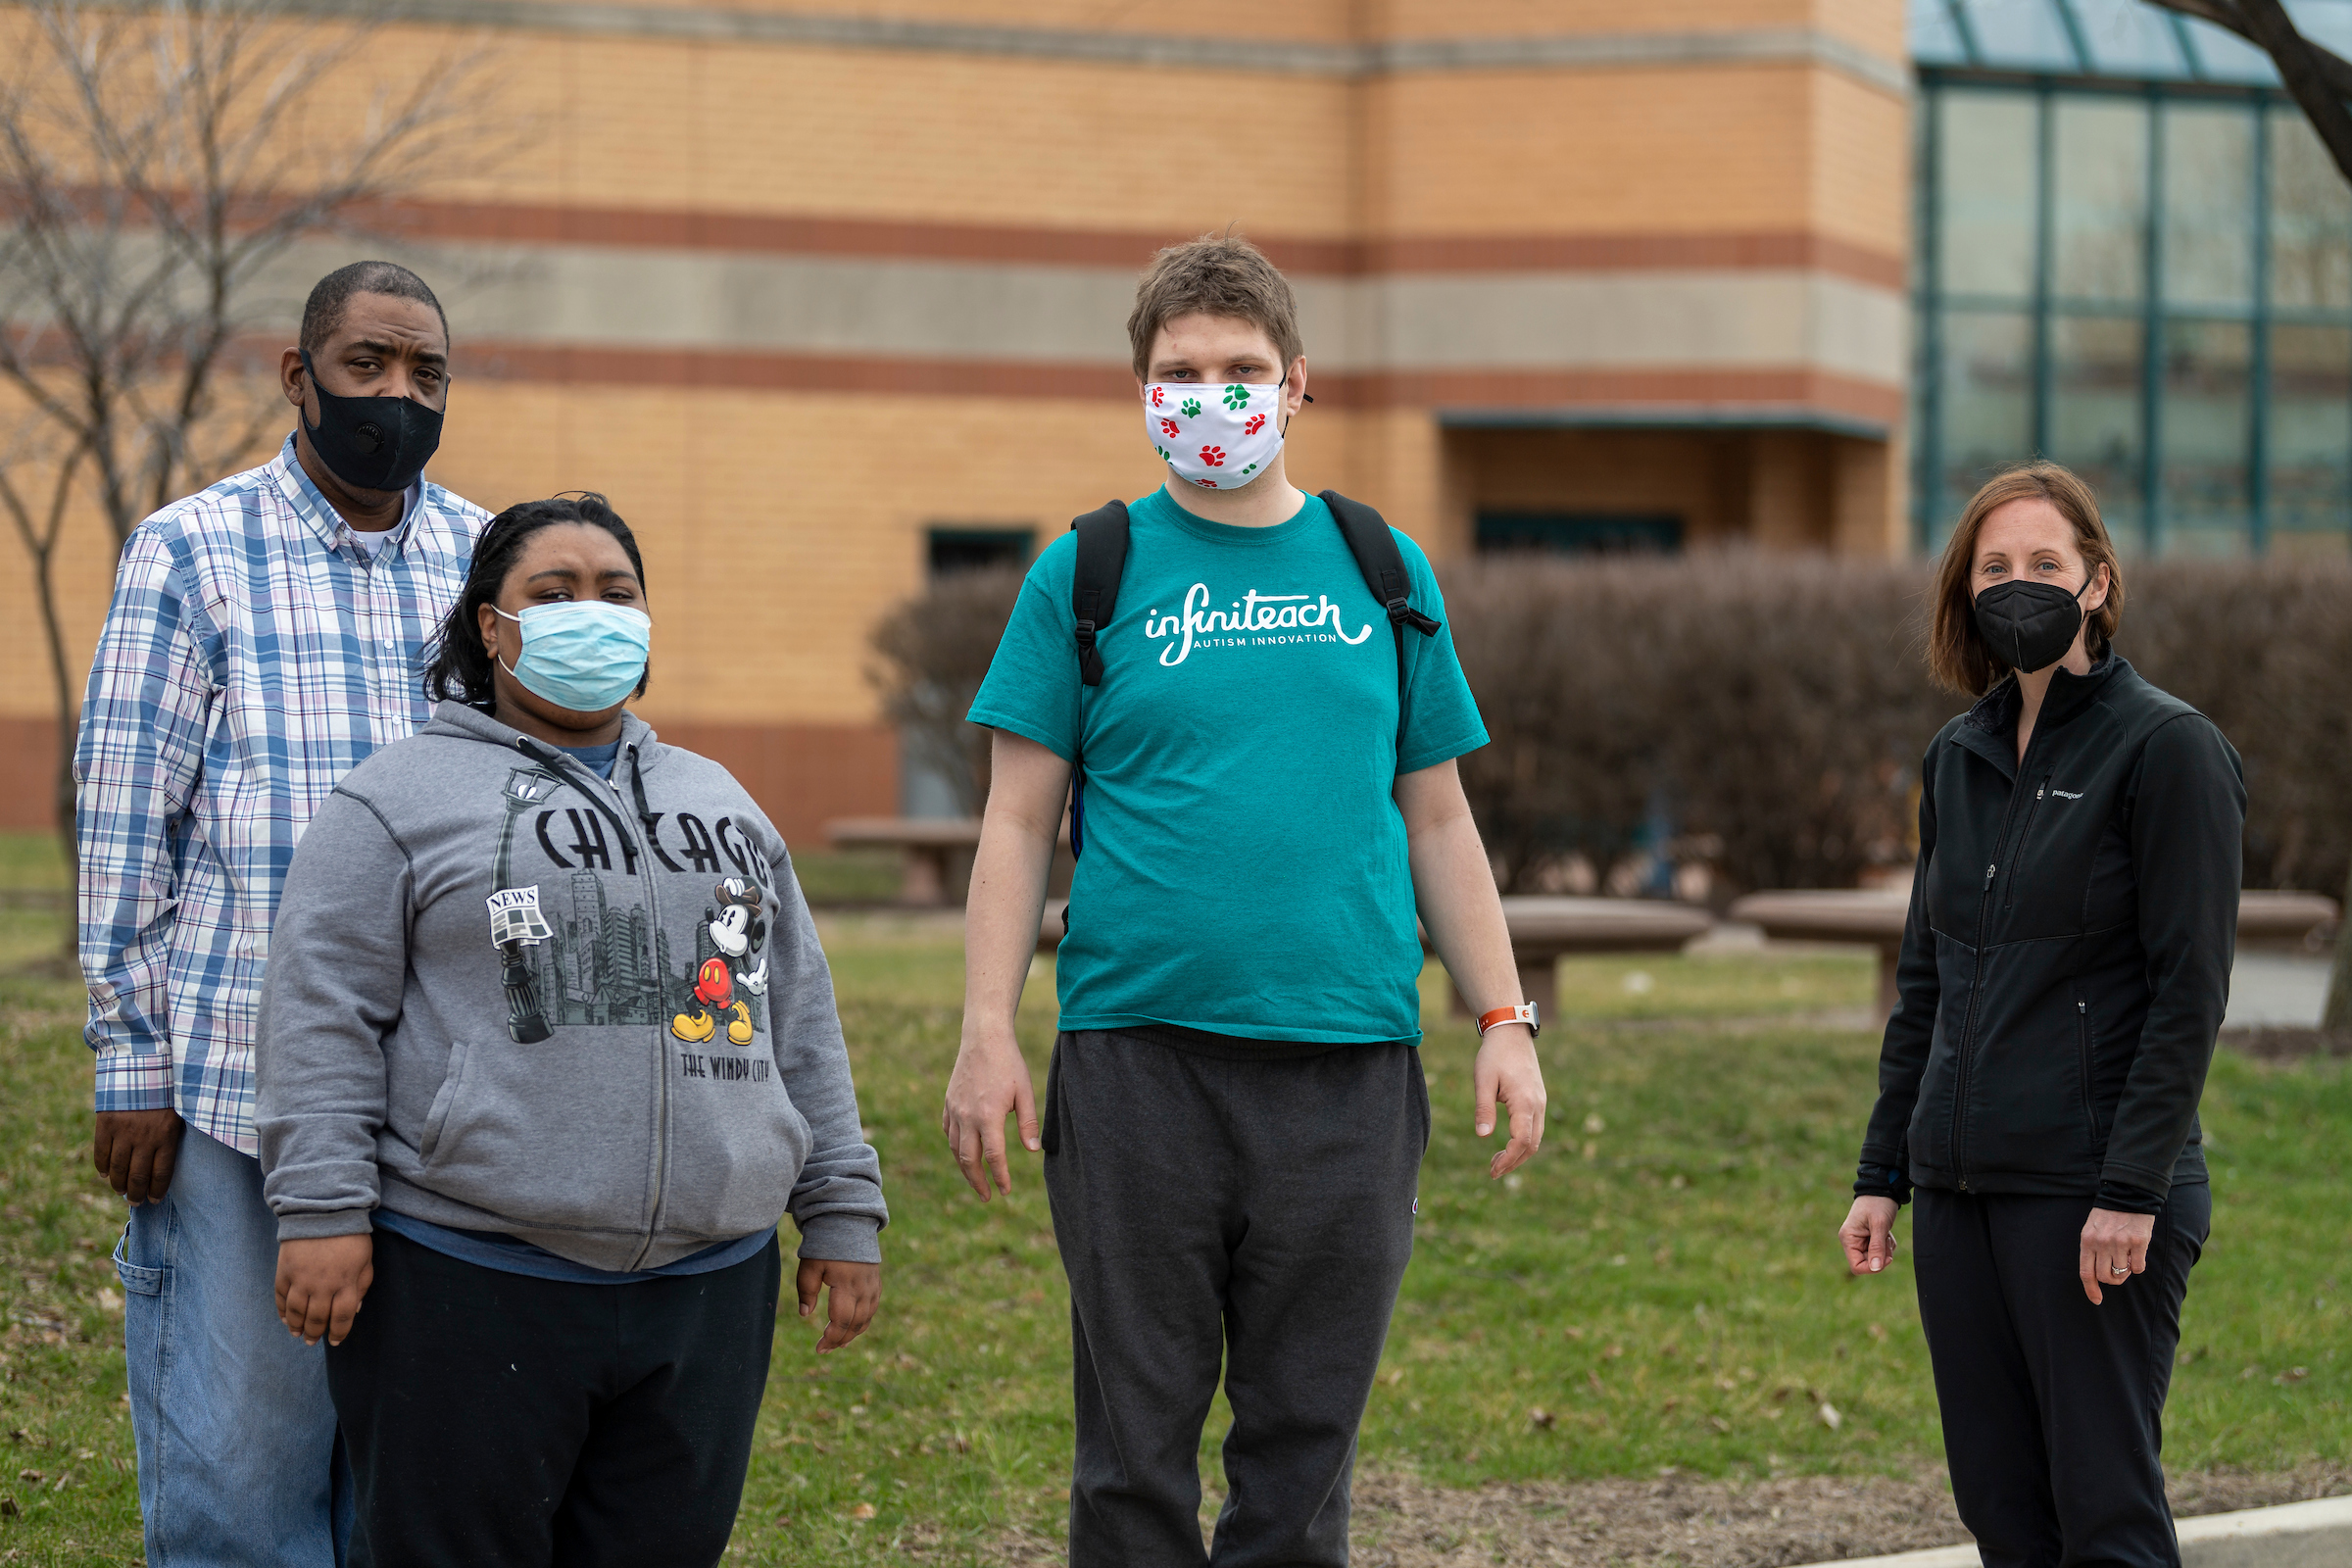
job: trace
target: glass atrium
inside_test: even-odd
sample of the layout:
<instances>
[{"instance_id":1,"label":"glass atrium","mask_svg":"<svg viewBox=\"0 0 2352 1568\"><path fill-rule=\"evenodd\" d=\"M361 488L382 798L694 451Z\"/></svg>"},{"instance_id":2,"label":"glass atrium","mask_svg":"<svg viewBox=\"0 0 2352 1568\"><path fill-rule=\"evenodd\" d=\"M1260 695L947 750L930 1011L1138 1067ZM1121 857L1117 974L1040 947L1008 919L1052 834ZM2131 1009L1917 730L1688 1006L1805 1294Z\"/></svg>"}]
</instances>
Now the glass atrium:
<instances>
[{"instance_id":1,"label":"glass atrium","mask_svg":"<svg viewBox=\"0 0 2352 1568\"><path fill-rule=\"evenodd\" d=\"M1937 548L1967 497L1989 470L2030 452L2065 462L2094 483L2119 545L2146 554L2343 553L2352 543L2352 193L2259 50L2227 32L2134 0L1910 0L1909 26L1919 81L1911 509L1917 546ZM2352 0L2288 0L2305 35L2352 56Z\"/></svg>"}]
</instances>

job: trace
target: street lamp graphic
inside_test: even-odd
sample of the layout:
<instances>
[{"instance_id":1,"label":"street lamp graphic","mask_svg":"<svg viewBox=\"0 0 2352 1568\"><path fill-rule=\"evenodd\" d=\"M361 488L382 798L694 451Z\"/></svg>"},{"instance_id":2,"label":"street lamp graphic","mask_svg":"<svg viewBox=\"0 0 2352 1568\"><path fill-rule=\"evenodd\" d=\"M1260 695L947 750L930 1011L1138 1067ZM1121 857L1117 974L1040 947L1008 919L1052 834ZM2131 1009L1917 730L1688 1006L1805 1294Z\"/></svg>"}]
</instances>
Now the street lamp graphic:
<instances>
[{"instance_id":1,"label":"street lamp graphic","mask_svg":"<svg viewBox=\"0 0 2352 1568\"><path fill-rule=\"evenodd\" d=\"M504 793L506 812L494 864L494 889L488 903L492 939L504 958L502 981L510 1009L509 1034L516 1044L532 1044L548 1039L552 1032L535 992L534 979L523 949L546 940L553 932L540 908L538 887L510 887L512 841L519 814L552 795L562 781L536 768L512 769Z\"/></svg>"}]
</instances>

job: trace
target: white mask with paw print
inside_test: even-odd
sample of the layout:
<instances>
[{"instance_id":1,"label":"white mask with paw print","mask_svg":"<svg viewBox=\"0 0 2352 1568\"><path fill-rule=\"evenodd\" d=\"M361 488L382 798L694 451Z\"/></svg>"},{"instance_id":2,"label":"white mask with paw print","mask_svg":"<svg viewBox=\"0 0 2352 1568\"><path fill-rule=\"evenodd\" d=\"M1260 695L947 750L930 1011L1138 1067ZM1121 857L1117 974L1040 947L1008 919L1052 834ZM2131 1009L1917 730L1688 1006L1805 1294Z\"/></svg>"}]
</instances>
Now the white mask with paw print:
<instances>
[{"instance_id":1,"label":"white mask with paw print","mask_svg":"<svg viewBox=\"0 0 2352 1568\"><path fill-rule=\"evenodd\" d=\"M1152 383L1144 389L1144 410L1152 446L1180 479L1202 488L1235 490L1261 476L1283 444L1282 403L1285 385L1277 384Z\"/></svg>"}]
</instances>

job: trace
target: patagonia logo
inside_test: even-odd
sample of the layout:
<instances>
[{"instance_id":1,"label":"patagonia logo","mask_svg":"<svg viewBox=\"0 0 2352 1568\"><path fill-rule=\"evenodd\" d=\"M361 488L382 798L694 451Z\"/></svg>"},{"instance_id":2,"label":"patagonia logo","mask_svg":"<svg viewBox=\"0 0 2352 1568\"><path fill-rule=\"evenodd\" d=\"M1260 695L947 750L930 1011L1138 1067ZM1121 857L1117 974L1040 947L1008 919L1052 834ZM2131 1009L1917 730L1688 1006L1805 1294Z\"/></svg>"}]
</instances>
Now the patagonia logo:
<instances>
[{"instance_id":1,"label":"patagonia logo","mask_svg":"<svg viewBox=\"0 0 2352 1568\"><path fill-rule=\"evenodd\" d=\"M2083 798L2082 792L2070 792L2060 789L2053 788L2050 793L2059 798L2070 800L2079 800Z\"/></svg>"}]
</instances>

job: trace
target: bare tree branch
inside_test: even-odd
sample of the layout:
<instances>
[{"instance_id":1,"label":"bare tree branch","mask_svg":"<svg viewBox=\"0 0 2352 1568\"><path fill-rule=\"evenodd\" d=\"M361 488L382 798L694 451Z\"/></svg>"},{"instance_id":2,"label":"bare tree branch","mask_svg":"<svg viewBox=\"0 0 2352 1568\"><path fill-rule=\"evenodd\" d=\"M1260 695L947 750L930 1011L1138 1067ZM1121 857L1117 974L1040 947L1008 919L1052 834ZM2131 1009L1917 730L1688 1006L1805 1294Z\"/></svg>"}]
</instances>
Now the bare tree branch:
<instances>
[{"instance_id":1,"label":"bare tree branch","mask_svg":"<svg viewBox=\"0 0 2352 1568\"><path fill-rule=\"evenodd\" d=\"M362 18L321 18L296 0L180 0L148 8L74 0L30 0L12 9L11 56L0 60L0 385L22 402L31 433L0 456L0 507L33 566L61 731L60 826L71 828L71 744L77 680L68 665L55 570L78 493L91 497L118 548L144 515L249 459L284 419L273 361L252 354L259 329L280 319L285 302L262 298L272 269L312 236L361 233L429 174L446 178L490 167L521 138L478 135L486 95L470 90L492 58L470 39L416 72L378 84L352 124L321 130L322 84L359 80L398 7Z\"/></svg>"},{"instance_id":2,"label":"bare tree branch","mask_svg":"<svg viewBox=\"0 0 2352 1568\"><path fill-rule=\"evenodd\" d=\"M2146 0L2155 7L2213 24L2270 51L2245 15L2242 0ZM2352 98L2352 62L2306 38L2303 42L2316 61L2322 78L2338 98Z\"/></svg>"}]
</instances>

